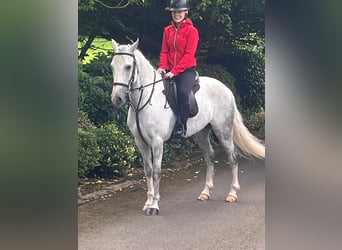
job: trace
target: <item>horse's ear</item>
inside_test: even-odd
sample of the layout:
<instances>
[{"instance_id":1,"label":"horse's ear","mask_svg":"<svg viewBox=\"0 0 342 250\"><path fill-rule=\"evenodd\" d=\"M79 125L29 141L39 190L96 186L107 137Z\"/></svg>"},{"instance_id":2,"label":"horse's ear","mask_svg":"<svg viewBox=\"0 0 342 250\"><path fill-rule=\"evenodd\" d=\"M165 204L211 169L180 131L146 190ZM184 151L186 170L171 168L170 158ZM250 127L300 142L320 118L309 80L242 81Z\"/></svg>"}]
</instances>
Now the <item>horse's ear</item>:
<instances>
[{"instance_id":1,"label":"horse's ear","mask_svg":"<svg viewBox=\"0 0 342 250\"><path fill-rule=\"evenodd\" d=\"M133 50L133 51L137 49L139 42L139 38L137 38L137 39L131 46Z\"/></svg>"},{"instance_id":2,"label":"horse's ear","mask_svg":"<svg viewBox=\"0 0 342 250\"><path fill-rule=\"evenodd\" d=\"M112 43L112 46L115 53L118 49L118 45L117 42L113 39L111 39Z\"/></svg>"}]
</instances>

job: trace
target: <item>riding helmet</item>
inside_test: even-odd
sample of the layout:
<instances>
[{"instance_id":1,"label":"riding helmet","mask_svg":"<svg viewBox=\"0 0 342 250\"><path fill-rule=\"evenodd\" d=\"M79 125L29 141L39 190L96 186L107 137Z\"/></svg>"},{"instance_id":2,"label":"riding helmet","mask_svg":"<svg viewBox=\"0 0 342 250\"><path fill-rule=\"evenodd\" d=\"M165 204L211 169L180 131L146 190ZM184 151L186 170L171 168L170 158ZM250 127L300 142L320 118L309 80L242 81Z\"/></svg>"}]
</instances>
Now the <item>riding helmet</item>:
<instances>
[{"instance_id":1,"label":"riding helmet","mask_svg":"<svg viewBox=\"0 0 342 250\"><path fill-rule=\"evenodd\" d=\"M171 0L169 10L172 11L177 11L186 10L190 9L190 4L188 0Z\"/></svg>"}]
</instances>

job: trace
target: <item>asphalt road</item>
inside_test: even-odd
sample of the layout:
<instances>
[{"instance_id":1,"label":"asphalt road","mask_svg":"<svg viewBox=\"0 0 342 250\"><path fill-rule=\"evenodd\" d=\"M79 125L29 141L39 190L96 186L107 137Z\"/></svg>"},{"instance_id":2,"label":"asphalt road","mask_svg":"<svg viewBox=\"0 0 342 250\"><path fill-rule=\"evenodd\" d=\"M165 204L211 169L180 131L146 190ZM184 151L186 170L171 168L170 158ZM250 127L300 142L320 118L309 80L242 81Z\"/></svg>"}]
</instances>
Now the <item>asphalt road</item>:
<instances>
[{"instance_id":1,"label":"asphalt road","mask_svg":"<svg viewBox=\"0 0 342 250\"><path fill-rule=\"evenodd\" d=\"M146 200L145 185L137 185L131 188L127 188L105 199L100 199L81 205L78 210L79 226L78 250L133 249L144 249L148 250L173 249L265 249L265 188L264 161L253 159L240 158L239 177L241 189L238 202L234 203L224 202L230 183L230 172L224 154L218 154L214 181L215 189L211 196L209 201L198 201L197 197L202 190L205 180L205 165L202 159L188 163L186 168L178 171L174 168L166 170L169 166L164 166L164 172L160 187L161 199L159 203L160 211L158 216L146 216L141 210Z\"/></svg>"}]
</instances>

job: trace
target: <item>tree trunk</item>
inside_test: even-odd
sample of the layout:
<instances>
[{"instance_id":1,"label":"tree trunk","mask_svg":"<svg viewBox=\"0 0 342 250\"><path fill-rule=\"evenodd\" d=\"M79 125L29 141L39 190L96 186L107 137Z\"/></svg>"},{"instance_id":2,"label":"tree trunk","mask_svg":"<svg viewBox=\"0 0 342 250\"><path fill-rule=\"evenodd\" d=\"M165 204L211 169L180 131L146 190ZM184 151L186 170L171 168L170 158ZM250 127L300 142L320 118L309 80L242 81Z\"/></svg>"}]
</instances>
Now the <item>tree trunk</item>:
<instances>
[{"instance_id":1,"label":"tree trunk","mask_svg":"<svg viewBox=\"0 0 342 250\"><path fill-rule=\"evenodd\" d=\"M79 57L80 61L81 59L82 61L87 54L86 53L89 48L90 48L92 43L95 38L95 34L94 36L93 34L89 36L88 39L84 45L81 49L80 55Z\"/></svg>"}]
</instances>

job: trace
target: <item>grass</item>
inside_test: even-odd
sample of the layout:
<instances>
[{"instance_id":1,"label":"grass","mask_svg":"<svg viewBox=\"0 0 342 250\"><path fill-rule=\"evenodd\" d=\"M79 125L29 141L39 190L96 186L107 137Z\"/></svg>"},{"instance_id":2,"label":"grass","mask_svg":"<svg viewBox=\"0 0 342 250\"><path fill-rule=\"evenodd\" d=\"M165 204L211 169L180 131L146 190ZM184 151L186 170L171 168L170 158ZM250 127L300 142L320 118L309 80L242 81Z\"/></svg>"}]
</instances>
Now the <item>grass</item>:
<instances>
[{"instance_id":1,"label":"grass","mask_svg":"<svg viewBox=\"0 0 342 250\"><path fill-rule=\"evenodd\" d=\"M107 40L103 38L95 38L91 46L87 51L87 55L85 57L82 61L83 64L87 64L91 62L97 55L102 53L103 54L107 55L113 51L112 45L111 41ZM83 44L80 42L78 42L78 48L80 54L80 50Z\"/></svg>"}]
</instances>

